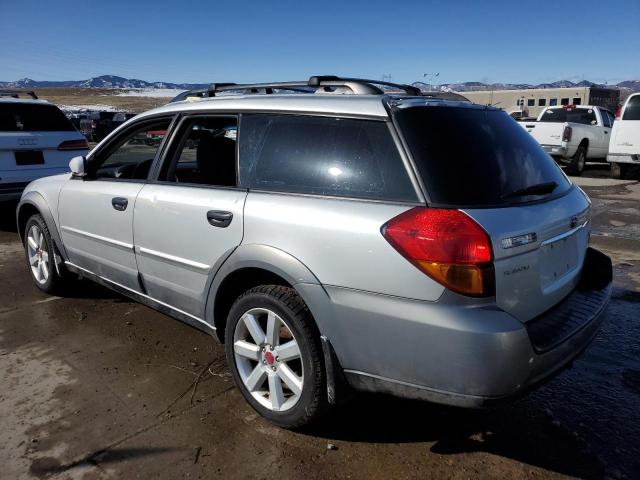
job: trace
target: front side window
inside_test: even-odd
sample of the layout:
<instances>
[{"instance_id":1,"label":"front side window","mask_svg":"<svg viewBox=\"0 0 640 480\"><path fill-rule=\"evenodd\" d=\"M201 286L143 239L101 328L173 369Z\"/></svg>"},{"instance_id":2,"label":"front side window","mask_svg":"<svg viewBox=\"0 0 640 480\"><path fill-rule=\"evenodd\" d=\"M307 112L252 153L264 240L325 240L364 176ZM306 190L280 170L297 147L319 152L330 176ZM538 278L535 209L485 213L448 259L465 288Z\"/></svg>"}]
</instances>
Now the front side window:
<instances>
[{"instance_id":1,"label":"front side window","mask_svg":"<svg viewBox=\"0 0 640 480\"><path fill-rule=\"evenodd\" d=\"M112 179L119 180L146 179L154 159L162 141L166 134L172 119L164 119L159 121L146 122L142 125L131 129L114 139L112 144L108 145L89 161L88 177L95 179Z\"/></svg>"},{"instance_id":2,"label":"front side window","mask_svg":"<svg viewBox=\"0 0 640 480\"><path fill-rule=\"evenodd\" d=\"M417 196L386 122L377 121L322 117L285 115L252 114L243 116L241 123L240 154L240 181L242 186L253 189L368 199L381 199L397 201L417 201Z\"/></svg>"},{"instance_id":3,"label":"front side window","mask_svg":"<svg viewBox=\"0 0 640 480\"><path fill-rule=\"evenodd\" d=\"M621 120L640 120L640 95L638 95L630 98L627 103Z\"/></svg>"},{"instance_id":4,"label":"front side window","mask_svg":"<svg viewBox=\"0 0 640 480\"><path fill-rule=\"evenodd\" d=\"M236 168L236 157L237 121L236 117L197 117L183 121L176 139L178 143L172 146L167 157L169 160L162 169L159 180L180 183L235 187L237 183Z\"/></svg>"}]
</instances>

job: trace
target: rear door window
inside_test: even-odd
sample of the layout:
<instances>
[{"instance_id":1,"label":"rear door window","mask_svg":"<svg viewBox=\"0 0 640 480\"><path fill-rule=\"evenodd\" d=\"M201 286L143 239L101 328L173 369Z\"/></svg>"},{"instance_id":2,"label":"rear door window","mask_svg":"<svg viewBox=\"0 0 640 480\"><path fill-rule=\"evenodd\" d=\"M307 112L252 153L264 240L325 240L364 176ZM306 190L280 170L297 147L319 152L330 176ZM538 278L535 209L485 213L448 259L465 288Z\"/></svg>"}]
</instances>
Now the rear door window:
<instances>
[{"instance_id":1,"label":"rear door window","mask_svg":"<svg viewBox=\"0 0 640 480\"><path fill-rule=\"evenodd\" d=\"M18 132L22 131L29 132L70 131L76 130L72 124L62 112L55 105L41 104L17 103L0 103L0 131L9 132Z\"/></svg>"},{"instance_id":2,"label":"rear door window","mask_svg":"<svg viewBox=\"0 0 640 480\"><path fill-rule=\"evenodd\" d=\"M240 128L240 182L242 186L253 189L370 199L416 202L418 198L388 127L385 122L342 118L284 115L252 114L242 116Z\"/></svg>"},{"instance_id":3,"label":"rear door window","mask_svg":"<svg viewBox=\"0 0 640 480\"><path fill-rule=\"evenodd\" d=\"M503 206L521 202L541 200L548 196L561 194L570 188L570 184L554 161L541 148L531 136L503 111L488 108L466 107L421 106L396 109L394 113L432 202L436 204L459 207ZM513 195L520 190L551 183L557 184L550 193L530 195Z\"/></svg>"},{"instance_id":4,"label":"rear door window","mask_svg":"<svg viewBox=\"0 0 640 480\"><path fill-rule=\"evenodd\" d=\"M634 96L630 98L625 108L623 115L622 120L640 120L640 95Z\"/></svg>"}]
</instances>

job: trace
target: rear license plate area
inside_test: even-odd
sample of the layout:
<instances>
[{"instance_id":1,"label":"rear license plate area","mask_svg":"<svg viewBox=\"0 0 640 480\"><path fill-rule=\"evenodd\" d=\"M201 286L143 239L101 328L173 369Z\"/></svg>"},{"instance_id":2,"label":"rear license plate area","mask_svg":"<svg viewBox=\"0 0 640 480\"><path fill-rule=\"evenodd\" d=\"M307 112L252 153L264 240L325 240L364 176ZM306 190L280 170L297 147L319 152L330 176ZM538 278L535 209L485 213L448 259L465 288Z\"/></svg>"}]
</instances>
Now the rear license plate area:
<instances>
[{"instance_id":1,"label":"rear license plate area","mask_svg":"<svg viewBox=\"0 0 640 480\"><path fill-rule=\"evenodd\" d=\"M14 152L16 164L17 166L36 165L40 165L45 163L42 151L36 150L27 150L23 151L18 151Z\"/></svg>"},{"instance_id":2,"label":"rear license plate area","mask_svg":"<svg viewBox=\"0 0 640 480\"><path fill-rule=\"evenodd\" d=\"M574 232L572 235L557 240L541 247L541 282L543 288L548 287L568 274L576 269L578 264L578 242L577 236Z\"/></svg>"}]
</instances>

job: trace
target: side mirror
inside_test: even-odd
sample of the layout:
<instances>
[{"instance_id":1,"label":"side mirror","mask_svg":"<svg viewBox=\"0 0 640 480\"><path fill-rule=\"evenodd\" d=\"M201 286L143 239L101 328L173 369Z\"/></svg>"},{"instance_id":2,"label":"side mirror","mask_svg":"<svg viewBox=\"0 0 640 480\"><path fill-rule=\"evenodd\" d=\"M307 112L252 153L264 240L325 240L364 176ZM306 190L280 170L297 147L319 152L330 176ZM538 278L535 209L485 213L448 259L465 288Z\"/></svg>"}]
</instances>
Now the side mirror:
<instances>
[{"instance_id":1,"label":"side mirror","mask_svg":"<svg viewBox=\"0 0 640 480\"><path fill-rule=\"evenodd\" d=\"M86 160L84 156L76 156L71 159L69 163L69 167L71 171L73 177L82 178L86 176L85 166Z\"/></svg>"}]
</instances>

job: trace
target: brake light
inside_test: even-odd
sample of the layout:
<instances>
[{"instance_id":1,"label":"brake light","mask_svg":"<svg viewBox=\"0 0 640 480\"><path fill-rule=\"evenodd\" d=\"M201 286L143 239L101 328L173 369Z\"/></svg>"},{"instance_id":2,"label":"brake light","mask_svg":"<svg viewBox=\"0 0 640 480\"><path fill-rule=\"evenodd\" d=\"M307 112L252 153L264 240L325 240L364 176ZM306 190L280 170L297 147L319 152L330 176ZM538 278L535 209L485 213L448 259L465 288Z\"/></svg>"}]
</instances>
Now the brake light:
<instances>
[{"instance_id":1,"label":"brake light","mask_svg":"<svg viewBox=\"0 0 640 480\"><path fill-rule=\"evenodd\" d=\"M564 142L568 142L571 140L572 134L572 127L568 126L565 126L563 131L562 140Z\"/></svg>"},{"instance_id":2,"label":"brake light","mask_svg":"<svg viewBox=\"0 0 640 480\"><path fill-rule=\"evenodd\" d=\"M89 148L88 144L86 140L67 140L69 141L64 141L58 145L57 150L80 150Z\"/></svg>"},{"instance_id":3,"label":"brake light","mask_svg":"<svg viewBox=\"0 0 640 480\"><path fill-rule=\"evenodd\" d=\"M621 119L622 111L622 106L620 103L617 107L615 116L616 120L620 120Z\"/></svg>"},{"instance_id":4,"label":"brake light","mask_svg":"<svg viewBox=\"0 0 640 480\"><path fill-rule=\"evenodd\" d=\"M495 280L491 242L487 233L472 219L461 211L457 210L416 207L393 218L382 227L382 233L386 240L402 255L424 273L451 290L466 295L478 297L486 297L495 295Z\"/></svg>"}]
</instances>

